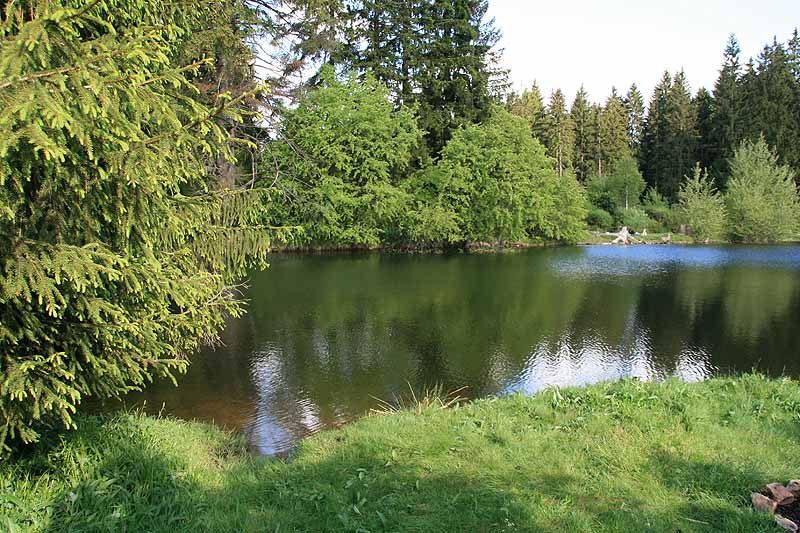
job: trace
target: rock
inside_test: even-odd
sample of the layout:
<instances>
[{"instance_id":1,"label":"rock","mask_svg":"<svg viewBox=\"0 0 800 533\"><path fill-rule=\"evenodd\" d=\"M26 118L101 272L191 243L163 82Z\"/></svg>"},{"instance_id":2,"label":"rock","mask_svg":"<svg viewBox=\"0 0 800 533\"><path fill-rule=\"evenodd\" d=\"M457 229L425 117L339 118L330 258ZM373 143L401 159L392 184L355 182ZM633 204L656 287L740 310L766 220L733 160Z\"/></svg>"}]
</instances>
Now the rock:
<instances>
[{"instance_id":1,"label":"rock","mask_svg":"<svg viewBox=\"0 0 800 533\"><path fill-rule=\"evenodd\" d=\"M779 515L775 515L775 521L777 525L785 530L790 532L797 533L800 529L796 523L790 520Z\"/></svg>"},{"instance_id":2,"label":"rock","mask_svg":"<svg viewBox=\"0 0 800 533\"><path fill-rule=\"evenodd\" d=\"M756 511L772 514L774 513L777 507L777 502L776 502L770 498L759 493L751 493L751 499L753 507Z\"/></svg>"},{"instance_id":3,"label":"rock","mask_svg":"<svg viewBox=\"0 0 800 533\"><path fill-rule=\"evenodd\" d=\"M772 499L778 503L778 505L788 505L794 502L795 498L794 494L783 485L779 483L774 483L767 485L767 489L772 496Z\"/></svg>"},{"instance_id":4,"label":"rock","mask_svg":"<svg viewBox=\"0 0 800 533\"><path fill-rule=\"evenodd\" d=\"M800 498L800 480L791 480L787 485L786 487L796 498Z\"/></svg>"}]
</instances>

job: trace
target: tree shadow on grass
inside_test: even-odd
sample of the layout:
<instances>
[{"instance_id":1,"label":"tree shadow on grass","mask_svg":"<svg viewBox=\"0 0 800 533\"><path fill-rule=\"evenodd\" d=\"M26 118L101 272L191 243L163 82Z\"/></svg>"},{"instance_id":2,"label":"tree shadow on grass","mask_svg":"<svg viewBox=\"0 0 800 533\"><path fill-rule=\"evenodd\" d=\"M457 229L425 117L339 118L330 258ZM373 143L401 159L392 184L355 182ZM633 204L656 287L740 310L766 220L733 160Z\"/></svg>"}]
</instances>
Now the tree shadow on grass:
<instances>
[{"instance_id":1,"label":"tree shadow on grass","mask_svg":"<svg viewBox=\"0 0 800 533\"><path fill-rule=\"evenodd\" d=\"M709 531L773 531L773 522L762 515L757 514L751 509L749 495L764 485L768 476L751 466L740 466L718 460L700 460L683 457L660 449L651 455L645 469L654 475L660 484L675 493L683 496L680 504L673 505L672 512L677 516L684 517L691 526L688 530Z\"/></svg>"},{"instance_id":2,"label":"tree shadow on grass","mask_svg":"<svg viewBox=\"0 0 800 533\"><path fill-rule=\"evenodd\" d=\"M0 493L0 531L5 531L4 526L12 531L183 531L193 518L203 514L208 504L200 487L190 474L189 461L169 445L174 435L154 429L161 421L136 414L122 413L113 417L80 417L80 432L51 432L43 443L16 454L13 461L0 470L0 488L5 480L11 497L5 500ZM176 421L176 428L184 427Z\"/></svg>"}]
</instances>

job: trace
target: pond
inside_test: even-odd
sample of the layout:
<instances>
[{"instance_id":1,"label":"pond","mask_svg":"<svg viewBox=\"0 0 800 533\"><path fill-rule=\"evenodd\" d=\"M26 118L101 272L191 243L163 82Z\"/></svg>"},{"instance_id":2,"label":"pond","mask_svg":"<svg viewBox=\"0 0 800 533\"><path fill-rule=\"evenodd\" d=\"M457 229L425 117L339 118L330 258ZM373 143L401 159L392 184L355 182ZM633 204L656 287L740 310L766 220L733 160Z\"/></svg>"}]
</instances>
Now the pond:
<instances>
[{"instance_id":1,"label":"pond","mask_svg":"<svg viewBox=\"0 0 800 533\"><path fill-rule=\"evenodd\" d=\"M800 376L800 246L747 247L649 246L627 247L597 246L534 249L514 254L418 256L372 254L348 256L273 256L269 270L252 274L246 296L250 301L247 316L229 322L222 336L223 346L196 353L187 374L179 377L179 387L158 381L143 392L129 395L123 402L128 406L144 405L148 412L209 421L243 432L257 453L285 454L298 439L325 428L340 426L397 397L439 385L445 392L463 388L459 395L472 398L521 392L530 394L552 385L565 386L629 377L652 381L674 376L688 380L755 369L773 375Z\"/></svg>"}]
</instances>

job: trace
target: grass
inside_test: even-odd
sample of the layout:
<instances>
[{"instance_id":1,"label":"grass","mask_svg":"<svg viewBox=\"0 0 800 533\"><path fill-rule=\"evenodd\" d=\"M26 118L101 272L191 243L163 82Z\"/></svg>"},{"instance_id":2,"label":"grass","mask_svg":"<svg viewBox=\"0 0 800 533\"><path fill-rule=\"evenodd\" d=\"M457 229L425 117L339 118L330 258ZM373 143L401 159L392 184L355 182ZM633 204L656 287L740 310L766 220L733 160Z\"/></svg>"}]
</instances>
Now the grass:
<instances>
[{"instance_id":1,"label":"grass","mask_svg":"<svg viewBox=\"0 0 800 533\"><path fill-rule=\"evenodd\" d=\"M34 531L454 531L486 532L507 531L777 531L770 518L749 510L749 493L766 483L800 475L800 383L787 379L775 380L749 375L734 379L714 379L701 384L620 382L579 389L552 389L530 398L518 396L459 404L432 401L417 409L370 416L343 429L325 432L303 442L291 461L248 457L240 440L207 425L126 413L110 418L81 418L80 430L0 465L0 529Z\"/></svg>"}]
</instances>

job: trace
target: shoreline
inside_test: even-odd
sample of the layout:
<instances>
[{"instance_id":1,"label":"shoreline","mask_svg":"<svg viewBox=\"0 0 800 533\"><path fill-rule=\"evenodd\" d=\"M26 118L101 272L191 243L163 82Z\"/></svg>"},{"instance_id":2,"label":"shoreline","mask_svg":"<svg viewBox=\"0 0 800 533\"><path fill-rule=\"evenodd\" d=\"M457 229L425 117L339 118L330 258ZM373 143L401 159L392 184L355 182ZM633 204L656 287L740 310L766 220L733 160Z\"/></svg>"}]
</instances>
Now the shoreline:
<instances>
[{"instance_id":1,"label":"shoreline","mask_svg":"<svg viewBox=\"0 0 800 533\"><path fill-rule=\"evenodd\" d=\"M739 242L723 240L712 241L708 243L696 242L690 236L673 233L653 233L645 236L637 235L632 236L643 241L626 245L613 244L613 236L598 232L590 234L574 243L557 241L507 242L500 243L480 242L473 242L458 246L408 244L404 245L311 245L273 246L268 253L292 255L360 254L365 253L424 255L495 253L505 253L530 249L545 248L605 245L622 246L658 245L666 246L675 245L710 246L767 246L800 245L800 237L774 242ZM671 242L663 242L662 238L671 234Z\"/></svg>"}]
</instances>

